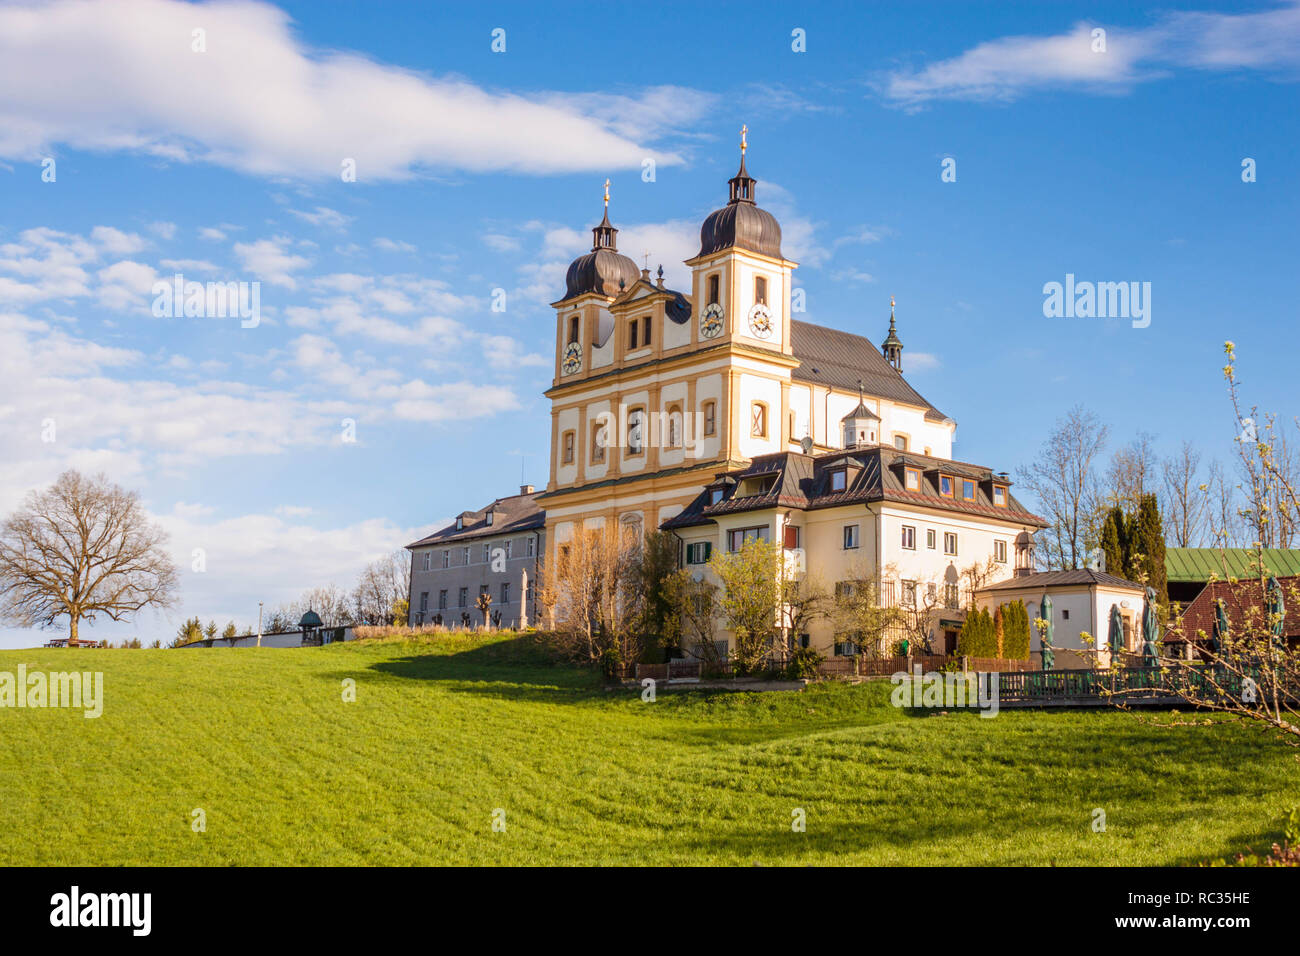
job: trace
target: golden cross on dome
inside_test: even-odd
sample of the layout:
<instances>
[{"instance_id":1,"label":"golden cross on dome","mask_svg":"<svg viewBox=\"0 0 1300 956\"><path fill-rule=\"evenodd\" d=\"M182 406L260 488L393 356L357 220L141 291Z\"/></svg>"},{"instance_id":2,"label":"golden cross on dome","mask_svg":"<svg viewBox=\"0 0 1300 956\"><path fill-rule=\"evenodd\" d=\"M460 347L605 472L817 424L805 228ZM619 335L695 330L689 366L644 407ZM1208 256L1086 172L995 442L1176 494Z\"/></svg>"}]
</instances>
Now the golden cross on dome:
<instances>
[{"instance_id":1,"label":"golden cross on dome","mask_svg":"<svg viewBox=\"0 0 1300 956\"><path fill-rule=\"evenodd\" d=\"M891 311L894 309L895 305L895 300L893 295L891 295Z\"/></svg>"},{"instance_id":2,"label":"golden cross on dome","mask_svg":"<svg viewBox=\"0 0 1300 956\"><path fill-rule=\"evenodd\" d=\"M609 193L610 181L607 177L604 183L604 200L605 208L607 209L610 197Z\"/></svg>"},{"instance_id":3,"label":"golden cross on dome","mask_svg":"<svg viewBox=\"0 0 1300 956\"><path fill-rule=\"evenodd\" d=\"M747 147L747 125L743 125L741 132L741 143L742 157Z\"/></svg>"}]
</instances>

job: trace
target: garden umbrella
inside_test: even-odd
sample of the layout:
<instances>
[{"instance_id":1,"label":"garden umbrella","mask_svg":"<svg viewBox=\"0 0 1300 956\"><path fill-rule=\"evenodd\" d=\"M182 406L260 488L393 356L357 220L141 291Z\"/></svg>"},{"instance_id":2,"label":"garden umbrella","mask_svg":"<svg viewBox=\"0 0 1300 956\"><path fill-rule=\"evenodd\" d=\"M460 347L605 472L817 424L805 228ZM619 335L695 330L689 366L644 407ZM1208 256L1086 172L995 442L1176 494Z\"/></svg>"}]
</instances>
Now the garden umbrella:
<instances>
[{"instance_id":1,"label":"garden umbrella","mask_svg":"<svg viewBox=\"0 0 1300 956\"><path fill-rule=\"evenodd\" d=\"M1276 577L1270 577L1267 584L1268 608L1271 632L1274 644L1279 648L1284 648L1284 629L1285 607L1282 589Z\"/></svg>"},{"instance_id":2,"label":"garden umbrella","mask_svg":"<svg viewBox=\"0 0 1300 956\"><path fill-rule=\"evenodd\" d=\"M1109 621L1108 644L1114 661L1114 655L1118 655L1123 649L1123 628L1121 612L1117 604L1112 604Z\"/></svg>"},{"instance_id":3,"label":"garden umbrella","mask_svg":"<svg viewBox=\"0 0 1300 956\"><path fill-rule=\"evenodd\" d=\"M1216 600L1214 625L1211 641L1211 649L1216 655L1221 654L1229 636L1229 628L1225 602L1221 598Z\"/></svg>"},{"instance_id":4,"label":"garden umbrella","mask_svg":"<svg viewBox=\"0 0 1300 956\"><path fill-rule=\"evenodd\" d=\"M1143 636L1144 640L1143 651L1144 665L1150 667L1158 666L1158 653L1156 645L1159 638L1159 630L1156 609L1156 593L1153 587L1147 586L1145 594L1145 602L1143 614Z\"/></svg>"},{"instance_id":5,"label":"garden umbrella","mask_svg":"<svg viewBox=\"0 0 1300 956\"><path fill-rule=\"evenodd\" d=\"M1050 596L1044 596L1041 605L1040 617L1046 622L1040 631L1042 670L1051 670L1054 666L1054 659L1052 613L1053 605Z\"/></svg>"}]
</instances>

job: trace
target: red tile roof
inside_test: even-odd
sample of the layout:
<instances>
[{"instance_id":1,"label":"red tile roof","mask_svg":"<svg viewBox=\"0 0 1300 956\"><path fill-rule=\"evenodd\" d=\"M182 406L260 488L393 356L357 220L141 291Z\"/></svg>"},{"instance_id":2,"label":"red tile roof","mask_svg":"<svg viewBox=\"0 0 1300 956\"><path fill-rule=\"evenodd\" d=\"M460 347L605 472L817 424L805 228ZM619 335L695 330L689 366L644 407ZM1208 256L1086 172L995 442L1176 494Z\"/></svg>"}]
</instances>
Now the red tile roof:
<instances>
[{"instance_id":1,"label":"red tile roof","mask_svg":"<svg viewBox=\"0 0 1300 956\"><path fill-rule=\"evenodd\" d=\"M1240 633L1243 628L1249 627L1258 630L1267 626L1267 610L1265 596L1258 579L1241 579L1236 582L1218 581L1209 583L1187 607L1177 622L1171 626L1164 642L1183 643L1208 641L1213 635L1216 599L1224 599L1227 610L1230 633ZM1284 635L1287 639L1300 637L1300 576L1279 578L1287 611L1284 621Z\"/></svg>"}]
</instances>

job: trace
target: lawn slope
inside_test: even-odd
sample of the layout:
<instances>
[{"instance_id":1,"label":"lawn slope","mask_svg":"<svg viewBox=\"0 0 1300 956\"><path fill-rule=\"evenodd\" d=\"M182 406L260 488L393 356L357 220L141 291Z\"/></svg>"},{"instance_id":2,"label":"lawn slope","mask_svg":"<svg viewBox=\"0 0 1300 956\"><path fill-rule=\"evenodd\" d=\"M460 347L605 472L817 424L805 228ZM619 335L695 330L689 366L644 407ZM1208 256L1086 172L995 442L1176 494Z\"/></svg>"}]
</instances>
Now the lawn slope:
<instances>
[{"instance_id":1,"label":"lawn slope","mask_svg":"<svg viewBox=\"0 0 1300 956\"><path fill-rule=\"evenodd\" d=\"M607 693L589 671L550 664L526 638L446 639L440 643L362 643L307 649L0 651L0 671L98 669L105 674L104 714L89 721L78 711L0 709L0 864L711 864L1182 864L1267 844L1278 835L1282 810L1300 800L1300 769L1290 749L1239 725L1173 726L1169 715L1144 719L1111 711L915 715L888 706L889 684L815 686L800 694L662 693L653 704L630 692ZM791 832L794 809L806 813L807 833ZM1093 832L1093 809L1106 812L1106 832ZM206 832L192 830L194 810L203 810ZM505 832L492 831L495 810L504 810ZM355 681L355 702L343 701L347 680Z\"/></svg>"}]
</instances>

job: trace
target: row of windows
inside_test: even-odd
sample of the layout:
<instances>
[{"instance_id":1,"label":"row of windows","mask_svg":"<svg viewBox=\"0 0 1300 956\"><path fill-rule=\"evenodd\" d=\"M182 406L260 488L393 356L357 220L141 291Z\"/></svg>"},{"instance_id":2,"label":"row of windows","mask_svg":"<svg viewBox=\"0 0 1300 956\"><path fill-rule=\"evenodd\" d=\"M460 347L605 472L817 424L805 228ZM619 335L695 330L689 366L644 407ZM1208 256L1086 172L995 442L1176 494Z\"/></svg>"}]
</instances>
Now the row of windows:
<instances>
[{"instance_id":1,"label":"row of windows","mask_svg":"<svg viewBox=\"0 0 1300 956\"><path fill-rule=\"evenodd\" d=\"M731 552L739 551L748 540L770 541L770 530L766 525L749 528L731 529L727 531L727 549ZM687 563L694 564L706 563L711 555L711 545L706 542L687 546ZM843 549L848 550L860 548L860 524L842 526ZM789 524L784 530L783 547L793 549L801 546L801 528ZM904 525L901 529L901 547L906 550L916 550L916 526ZM954 532L943 532L943 554L951 556L958 556L958 535ZM995 538L993 545L993 557L999 563L1007 563L1007 541ZM934 549L937 543L937 532L933 529L926 529L927 548Z\"/></svg>"},{"instance_id":2,"label":"row of windows","mask_svg":"<svg viewBox=\"0 0 1300 956\"><path fill-rule=\"evenodd\" d=\"M627 457L637 456L643 453L646 442L645 427L648 420L644 408L637 407L628 411L627 426ZM684 440L683 423L681 406L673 404L663 413L664 419L661 428L665 448L682 448ZM611 445L608 422L598 421L591 425L590 464L603 464L606 459L606 449ZM702 433L705 438L716 434L716 402L711 400L701 404ZM568 465L576 461L576 431L566 430L561 437L561 464Z\"/></svg>"},{"instance_id":3,"label":"row of windows","mask_svg":"<svg viewBox=\"0 0 1300 956\"><path fill-rule=\"evenodd\" d=\"M511 586L509 582L500 583L498 604L505 605L510 604ZM469 587L460 587L457 595L458 601L457 608L469 608ZM449 589L443 589L438 591L437 610L448 610ZM420 593L419 610L420 614L427 614L429 607L429 601L430 593L426 591ZM479 594L490 594L490 585L480 585ZM531 599L532 588L530 583L526 600Z\"/></svg>"},{"instance_id":4,"label":"row of windows","mask_svg":"<svg viewBox=\"0 0 1300 956\"><path fill-rule=\"evenodd\" d=\"M482 548L482 563L491 563L494 550L501 550L505 559L510 560L514 557L514 540L510 539L502 543L483 543ZM435 556L433 551L424 551L421 557L422 571L431 571L434 567ZM473 546L461 547L461 560L459 566L466 566L472 564ZM451 557L452 549L443 549L438 559L442 569L451 568ZM526 558L535 556L536 539L532 537L524 538Z\"/></svg>"},{"instance_id":5,"label":"row of windows","mask_svg":"<svg viewBox=\"0 0 1300 956\"><path fill-rule=\"evenodd\" d=\"M904 606L916 607L918 600L918 581L905 579L899 581L887 580L880 583L880 602L882 606L890 607L900 603ZM834 592L837 600L844 600L855 596L857 586L854 581L836 582ZM959 599L959 585L954 583L944 583L943 588L943 603L949 607L957 607ZM938 586L935 582L926 582L926 599L930 602L936 602L939 593Z\"/></svg>"}]
</instances>

